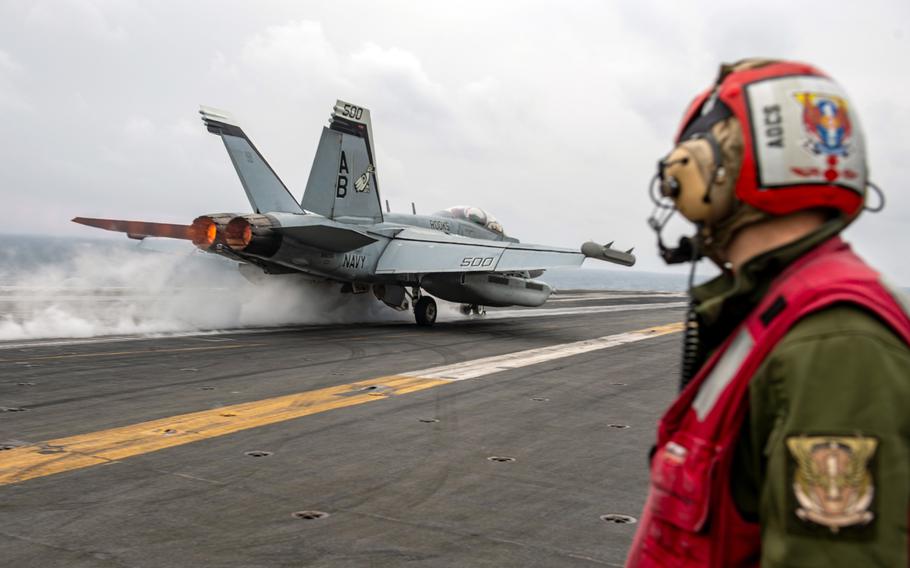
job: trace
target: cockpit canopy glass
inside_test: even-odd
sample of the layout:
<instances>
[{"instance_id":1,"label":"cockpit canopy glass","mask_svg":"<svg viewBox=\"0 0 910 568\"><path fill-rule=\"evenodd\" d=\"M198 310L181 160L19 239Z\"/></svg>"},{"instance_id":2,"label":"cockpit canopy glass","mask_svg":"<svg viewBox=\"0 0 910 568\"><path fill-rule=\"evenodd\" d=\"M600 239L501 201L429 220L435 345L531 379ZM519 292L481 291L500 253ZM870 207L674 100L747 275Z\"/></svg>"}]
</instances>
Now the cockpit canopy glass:
<instances>
[{"instance_id":1,"label":"cockpit canopy glass","mask_svg":"<svg viewBox=\"0 0 910 568\"><path fill-rule=\"evenodd\" d=\"M439 213L445 216L450 216L454 218L466 220L499 234L504 234L503 228L496 218L482 209L468 206L456 206Z\"/></svg>"}]
</instances>

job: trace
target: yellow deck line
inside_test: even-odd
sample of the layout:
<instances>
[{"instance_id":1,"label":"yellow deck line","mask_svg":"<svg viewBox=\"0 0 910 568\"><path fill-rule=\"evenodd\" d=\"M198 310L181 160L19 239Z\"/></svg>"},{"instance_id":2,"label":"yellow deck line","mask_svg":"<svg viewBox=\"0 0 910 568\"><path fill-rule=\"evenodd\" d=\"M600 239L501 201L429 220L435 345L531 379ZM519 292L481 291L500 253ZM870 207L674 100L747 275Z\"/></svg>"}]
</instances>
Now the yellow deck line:
<instances>
[{"instance_id":1,"label":"yellow deck line","mask_svg":"<svg viewBox=\"0 0 910 568\"><path fill-rule=\"evenodd\" d=\"M29 358L0 358L0 362L26 362L44 360L51 360L73 358L84 358L108 356L117 356L151 354L204 351L236 349L240 348L261 346L266 345L263 343L243 343L243 344L174 348L106 352L74 353L59 355L40 356Z\"/></svg>"},{"instance_id":2,"label":"yellow deck line","mask_svg":"<svg viewBox=\"0 0 910 568\"><path fill-rule=\"evenodd\" d=\"M170 417L101 431L52 440L36 445L20 447L0 453L0 486L35 478L111 462L146 453L318 413L380 400L395 395L401 395L445 384L444 380L409 377L387 376L353 383ZM362 390L375 385L376 390Z\"/></svg>"},{"instance_id":3,"label":"yellow deck line","mask_svg":"<svg viewBox=\"0 0 910 568\"><path fill-rule=\"evenodd\" d=\"M325 388L169 417L110 429L57 439L0 452L0 486L63 472L104 464L147 453L323 412L362 404L499 372L677 332L682 329L682 324L670 324L578 342L532 349L404 374L381 377ZM222 346L231 349L245 345ZM147 353L167 352L175 350L160 350Z\"/></svg>"}]
</instances>

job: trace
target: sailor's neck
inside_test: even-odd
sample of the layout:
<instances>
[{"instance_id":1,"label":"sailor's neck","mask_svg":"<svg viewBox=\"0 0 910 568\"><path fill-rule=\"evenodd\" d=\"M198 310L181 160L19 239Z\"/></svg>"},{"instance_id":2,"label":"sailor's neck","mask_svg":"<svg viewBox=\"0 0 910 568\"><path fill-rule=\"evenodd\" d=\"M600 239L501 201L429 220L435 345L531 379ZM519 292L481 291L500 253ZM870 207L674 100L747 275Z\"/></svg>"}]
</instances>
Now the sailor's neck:
<instances>
[{"instance_id":1,"label":"sailor's neck","mask_svg":"<svg viewBox=\"0 0 910 568\"><path fill-rule=\"evenodd\" d=\"M783 246L798 240L818 229L827 220L824 212L811 210L798 212L789 215L771 218L745 227L736 233L727 248L727 258L734 273L751 259L766 252Z\"/></svg>"}]
</instances>

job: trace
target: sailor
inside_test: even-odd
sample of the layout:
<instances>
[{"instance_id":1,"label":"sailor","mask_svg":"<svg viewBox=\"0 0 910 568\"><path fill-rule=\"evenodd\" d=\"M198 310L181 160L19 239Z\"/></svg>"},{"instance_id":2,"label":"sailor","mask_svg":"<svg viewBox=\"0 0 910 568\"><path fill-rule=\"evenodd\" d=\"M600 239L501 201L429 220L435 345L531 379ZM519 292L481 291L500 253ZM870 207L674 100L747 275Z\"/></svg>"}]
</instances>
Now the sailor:
<instances>
[{"instance_id":1,"label":"sailor","mask_svg":"<svg viewBox=\"0 0 910 568\"><path fill-rule=\"evenodd\" d=\"M704 255L720 267L720 276L691 290L691 306L686 325L680 395L661 419L652 456L649 494L627 562L627 566L766 566L908 566L908 522L910 518L910 320L902 302L838 235L865 209L879 209L884 196L868 179L862 134L853 105L839 85L810 64L768 60L747 60L721 67L717 82L696 98L685 115L672 152L660 161L652 189L657 207L651 221L666 262L696 261ZM696 226L696 233L672 249L664 245L659 232L675 210Z\"/></svg>"}]
</instances>

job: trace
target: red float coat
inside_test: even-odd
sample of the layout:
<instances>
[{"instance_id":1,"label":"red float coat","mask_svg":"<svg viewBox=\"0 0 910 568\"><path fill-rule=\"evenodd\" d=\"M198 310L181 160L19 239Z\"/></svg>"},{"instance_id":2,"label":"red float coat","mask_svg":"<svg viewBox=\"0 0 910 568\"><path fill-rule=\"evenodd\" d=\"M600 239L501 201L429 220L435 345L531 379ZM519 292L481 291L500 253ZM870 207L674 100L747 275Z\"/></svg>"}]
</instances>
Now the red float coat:
<instances>
[{"instance_id":1,"label":"red float coat","mask_svg":"<svg viewBox=\"0 0 910 568\"><path fill-rule=\"evenodd\" d=\"M659 422L656 451L651 462L651 486L638 529L627 560L627 567L715 567L758 566L761 548L759 524L744 520L737 509L730 488L731 462L744 419L747 414L749 381L774 347L801 318L835 304L846 303L857 305L876 316L906 343L910 345L910 318L888 289L882 285L878 274L857 257L841 239L835 237L795 261L776 279L760 304L716 351L682 392Z\"/></svg>"}]
</instances>

